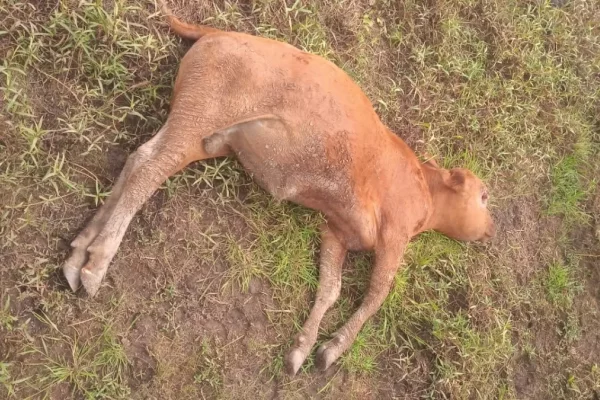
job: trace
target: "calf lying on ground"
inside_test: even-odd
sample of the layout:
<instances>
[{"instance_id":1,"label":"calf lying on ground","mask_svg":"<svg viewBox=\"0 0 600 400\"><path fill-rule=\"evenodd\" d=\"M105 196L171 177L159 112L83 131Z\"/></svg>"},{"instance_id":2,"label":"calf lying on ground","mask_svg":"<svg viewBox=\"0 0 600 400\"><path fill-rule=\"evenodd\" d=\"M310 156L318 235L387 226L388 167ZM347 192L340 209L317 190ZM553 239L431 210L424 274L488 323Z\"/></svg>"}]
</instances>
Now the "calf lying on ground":
<instances>
[{"instance_id":1,"label":"calf lying on ground","mask_svg":"<svg viewBox=\"0 0 600 400\"><path fill-rule=\"evenodd\" d=\"M134 214L167 178L194 161L234 154L259 184L278 199L288 200L322 212L328 222L321 227L320 277L314 306L285 361L287 371L295 375L316 343L320 320L340 295L342 265L348 250L375 250L375 262L369 287L360 307L329 341L317 350L317 366L327 369L352 343L365 321L377 311L386 297L409 239L426 230L433 229L460 240L484 240L494 235L494 224L486 206L488 194L483 183L467 169L441 169L433 162L421 164L409 147L383 125L365 94L342 70L326 60L273 40L182 23L165 9L170 27L180 36L197 41L183 58L175 84L170 113L165 124L156 135L129 157L108 199L91 221L72 243L72 253L62 268L72 289L77 290L81 282L90 296L95 295Z\"/></svg>"}]
</instances>

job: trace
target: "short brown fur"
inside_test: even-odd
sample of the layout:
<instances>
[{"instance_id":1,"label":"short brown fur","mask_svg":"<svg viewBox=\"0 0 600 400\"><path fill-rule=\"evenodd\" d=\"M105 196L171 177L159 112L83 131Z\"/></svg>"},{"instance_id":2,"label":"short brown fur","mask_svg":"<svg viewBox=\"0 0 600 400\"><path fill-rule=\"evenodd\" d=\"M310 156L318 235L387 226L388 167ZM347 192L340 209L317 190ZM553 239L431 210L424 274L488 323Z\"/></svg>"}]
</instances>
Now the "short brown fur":
<instances>
[{"instance_id":1,"label":"short brown fur","mask_svg":"<svg viewBox=\"0 0 600 400\"><path fill-rule=\"evenodd\" d=\"M460 240L486 240L494 235L494 224L486 206L488 193L482 182L467 169L441 169L434 160L421 164L413 151L381 122L365 94L342 70L320 57L303 52L287 44L259 37L186 24L180 21L164 6L163 11L172 30L180 36L197 41L182 59L175 85L170 114L162 130L130 156L110 196L91 221L72 243L73 250L63 269L73 291L82 284L91 296L95 295L133 216L164 180L193 161L235 155L261 186L279 199L291 201L322 212L328 222L322 226L320 276L315 303L306 322L285 359L286 369L291 375L296 373L316 342L319 324L327 309L333 305L340 293L342 264L348 250L375 250L375 260L369 288L360 307L329 341L317 350L317 365L325 370L350 346L366 320L378 310L388 293L408 240L421 232L433 229Z\"/></svg>"}]
</instances>

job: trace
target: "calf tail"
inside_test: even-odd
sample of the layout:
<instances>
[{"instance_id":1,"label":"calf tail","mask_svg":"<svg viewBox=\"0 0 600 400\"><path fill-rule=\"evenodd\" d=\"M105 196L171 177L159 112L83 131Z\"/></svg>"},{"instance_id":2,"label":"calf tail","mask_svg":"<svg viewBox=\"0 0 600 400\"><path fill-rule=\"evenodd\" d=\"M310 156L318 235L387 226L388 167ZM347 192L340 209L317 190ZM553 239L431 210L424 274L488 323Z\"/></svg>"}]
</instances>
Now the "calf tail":
<instances>
[{"instance_id":1,"label":"calf tail","mask_svg":"<svg viewBox=\"0 0 600 400\"><path fill-rule=\"evenodd\" d=\"M183 38L193 40L195 41L208 34L213 33L220 32L220 30L210 27L190 24L183 22L172 14L172 12L166 4L164 0L158 0L161 6L162 13L165 15L169 27L179 36Z\"/></svg>"}]
</instances>

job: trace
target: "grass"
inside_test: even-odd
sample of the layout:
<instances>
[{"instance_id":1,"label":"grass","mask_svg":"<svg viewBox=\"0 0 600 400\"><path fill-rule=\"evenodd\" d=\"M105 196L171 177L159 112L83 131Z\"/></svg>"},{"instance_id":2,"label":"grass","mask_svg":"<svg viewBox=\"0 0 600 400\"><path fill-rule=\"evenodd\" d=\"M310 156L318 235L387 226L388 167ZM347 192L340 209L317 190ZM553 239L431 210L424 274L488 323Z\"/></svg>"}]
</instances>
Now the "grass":
<instances>
[{"instance_id":1,"label":"grass","mask_svg":"<svg viewBox=\"0 0 600 400\"><path fill-rule=\"evenodd\" d=\"M548 214L553 215L562 215L567 223L573 222L586 223L590 218L590 216L583 207L583 203L589 196L591 191L595 185L595 181L586 184L585 177L578 171L585 166L584 162L579 155L575 153L567 155L552 168L551 175L552 186L548 208Z\"/></svg>"},{"instance_id":2,"label":"grass","mask_svg":"<svg viewBox=\"0 0 600 400\"><path fill-rule=\"evenodd\" d=\"M203 341L199 357L198 368L197 372L194 377L194 383L207 384L218 393L222 385L222 375L221 368L216 360L217 356L215 350L211 348L210 344L206 341Z\"/></svg>"},{"instance_id":3,"label":"grass","mask_svg":"<svg viewBox=\"0 0 600 400\"><path fill-rule=\"evenodd\" d=\"M570 309L572 306L577 287L574 281L569 267L558 263L554 263L549 266L546 284L545 284L549 301L554 305L564 309Z\"/></svg>"},{"instance_id":4,"label":"grass","mask_svg":"<svg viewBox=\"0 0 600 400\"><path fill-rule=\"evenodd\" d=\"M5 330L11 330L14 328L14 324L18 321L18 318L12 315L10 311L10 297L7 297L4 303L3 307L0 311L0 326Z\"/></svg>"},{"instance_id":5,"label":"grass","mask_svg":"<svg viewBox=\"0 0 600 400\"><path fill-rule=\"evenodd\" d=\"M87 398L122 398L129 395L130 391L125 384L125 375L128 371L129 362L121 344L112 331L110 325L106 325L101 335L97 338L89 340L81 340L76 333L67 334L59 330L57 326L45 315L35 315L39 320L51 328L51 334L40 337L41 346L33 345L27 346L21 355L30 358L32 375L23 382L36 392L36 396L50 397L57 387L62 387L65 392L81 393ZM64 353L56 353L56 349L62 349Z\"/></svg>"},{"instance_id":6,"label":"grass","mask_svg":"<svg viewBox=\"0 0 600 400\"><path fill-rule=\"evenodd\" d=\"M0 3L0 254L0 398L265 398L275 393L284 398L525 398L597 398L600 384L593 337L599 328L595 265L600 249L596 238L599 159L600 33L596 28L600 10L595 2L568 2L559 8L548 1L451 0L446 2L320 1L201 2L193 6L172 6L184 19L277 39L330 59L353 77L369 96L383 121L421 154L430 152L445 167L468 167L484 179L490 188L491 206L499 227L499 237L489 245L465 245L430 231L412 241L389 296L332 373L323 376L313 370L313 355L294 380L283 375L283 355L306 317L317 287L320 214L286 203L278 203L258 188L234 160L215 160L195 165L170 178L135 218L97 299L89 300L67 291L59 271L73 237L108 195L126 156L158 129L166 117L177 64L187 46L169 33L150 1L25 2L6 0ZM353 313L367 287L372 254L351 254L344 270L342 296L323 321L319 341L324 341Z\"/></svg>"}]
</instances>

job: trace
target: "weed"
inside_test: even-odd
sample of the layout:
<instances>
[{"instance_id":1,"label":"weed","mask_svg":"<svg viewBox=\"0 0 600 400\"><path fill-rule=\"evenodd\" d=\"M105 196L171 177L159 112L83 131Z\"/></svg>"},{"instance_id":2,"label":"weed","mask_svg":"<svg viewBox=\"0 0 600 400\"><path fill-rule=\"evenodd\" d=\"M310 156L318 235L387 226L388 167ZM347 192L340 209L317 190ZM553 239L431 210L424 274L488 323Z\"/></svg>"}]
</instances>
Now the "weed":
<instances>
[{"instance_id":1,"label":"weed","mask_svg":"<svg viewBox=\"0 0 600 400\"><path fill-rule=\"evenodd\" d=\"M48 396L55 388L63 383L69 383L75 391L91 398L101 397L126 398L130 392L125 383L124 377L129 363L121 345L114 336L109 325L107 326L101 336L93 340L80 340L76 335L72 336L59 331L55 324L47 317L42 315L36 315L39 320L53 329L59 336L46 336L41 338L41 347L31 345L21 354L34 356L38 361L30 364L37 368L37 373L31 383L35 390ZM61 353L56 352L61 347L66 350ZM58 341L62 346L51 346Z\"/></svg>"},{"instance_id":2,"label":"weed","mask_svg":"<svg viewBox=\"0 0 600 400\"><path fill-rule=\"evenodd\" d=\"M207 384L218 393L222 385L222 380L221 367L217 361L217 354L211 347L209 343L205 339L202 343L200 354L198 356L199 360L198 361L197 371L194 377L194 383Z\"/></svg>"},{"instance_id":3,"label":"weed","mask_svg":"<svg viewBox=\"0 0 600 400\"><path fill-rule=\"evenodd\" d=\"M584 178L579 171L581 167L581 161L576 154L570 154L565 157L552 168L551 175L552 186L548 208L548 214L553 215L562 215L567 223L587 222L590 217L582 208L583 202L589 195L591 186L584 184Z\"/></svg>"},{"instance_id":4,"label":"weed","mask_svg":"<svg viewBox=\"0 0 600 400\"><path fill-rule=\"evenodd\" d=\"M574 296L577 289L577 285L573 279L572 275L571 268L560 263L555 262L549 266L545 285L549 301L554 305L567 310L571 308Z\"/></svg>"},{"instance_id":5,"label":"weed","mask_svg":"<svg viewBox=\"0 0 600 400\"><path fill-rule=\"evenodd\" d=\"M387 347L384 342L376 339L375 329L372 322L367 322L357 337L351 348L347 353L343 355L341 363L350 373L374 374L377 370L377 358Z\"/></svg>"},{"instance_id":6,"label":"weed","mask_svg":"<svg viewBox=\"0 0 600 400\"><path fill-rule=\"evenodd\" d=\"M227 242L227 260L229 264L229 270L228 272L229 280L235 282L244 291L248 291L251 279L265 276L265 272L264 267L260 264L262 260L256 258L255 254L252 250L252 243L249 249L244 248L238 241L231 237L228 237Z\"/></svg>"},{"instance_id":7,"label":"weed","mask_svg":"<svg viewBox=\"0 0 600 400\"><path fill-rule=\"evenodd\" d=\"M8 396L12 396L15 394L13 389L13 385L10 372L11 363L0 362L0 383L4 388Z\"/></svg>"},{"instance_id":8,"label":"weed","mask_svg":"<svg viewBox=\"0 0 600 400\"><path fill-rule=\"evenodd\" d=\"M10 311L10 298L11 297L7 296L3 306L0 310L0 328L9 331L13 329L14 323L18 321L18 318L12 315Z\"/></svg>"}]
</instances>

